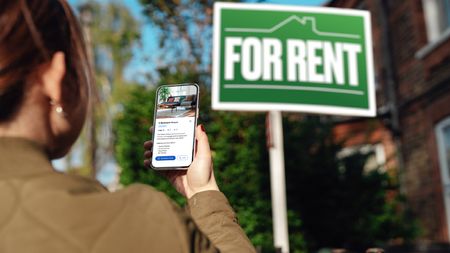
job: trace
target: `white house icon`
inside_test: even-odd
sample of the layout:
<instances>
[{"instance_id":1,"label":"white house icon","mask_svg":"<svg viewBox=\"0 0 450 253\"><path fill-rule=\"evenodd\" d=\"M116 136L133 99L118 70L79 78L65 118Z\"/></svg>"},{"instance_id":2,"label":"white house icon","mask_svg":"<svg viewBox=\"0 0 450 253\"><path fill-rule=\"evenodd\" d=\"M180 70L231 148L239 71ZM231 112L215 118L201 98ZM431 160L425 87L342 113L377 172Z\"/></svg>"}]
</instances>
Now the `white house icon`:
<instances>
[{"instance_id":1,"label":"white house icon","mask_svg":"<svg viewBox=\"0 0 450 253\"><path fill-rule=\"evenodd\" d=\"M225 32L235 32L258 33L272 33L291 22L296 22L303 26L306 26L310 20L312 30L314 33L320 36L335 37L355 39L361 39L360 35L352 34L339 33L319 31L316 24L316 18L307 16L301 18L297 16L293 15L288 18L282 21L271 28L266 29L260 28L225 28Z\"/></svg>"}]
</instances>

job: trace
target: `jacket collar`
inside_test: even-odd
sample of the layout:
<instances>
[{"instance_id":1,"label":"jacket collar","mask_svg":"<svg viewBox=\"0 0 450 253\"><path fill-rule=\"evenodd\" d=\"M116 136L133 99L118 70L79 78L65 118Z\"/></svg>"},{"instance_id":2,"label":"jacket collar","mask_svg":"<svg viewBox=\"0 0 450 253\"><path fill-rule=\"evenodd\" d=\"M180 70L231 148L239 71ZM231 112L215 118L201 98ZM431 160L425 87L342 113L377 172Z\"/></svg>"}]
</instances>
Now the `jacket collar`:
<instances>
[{"instance_id":1,"label":"jacket collar","mask_svg":"<svg viewBox=\"0 0 450 253\"><path fill-rule=\"evenodd\" d=\"M46 173L54 171L48 156L46 153L44 148L36 143L28 140L20 138L0 137L0 179L5 178L23 176L33 175L42 173Z\"/></svg>"}]
</instances>

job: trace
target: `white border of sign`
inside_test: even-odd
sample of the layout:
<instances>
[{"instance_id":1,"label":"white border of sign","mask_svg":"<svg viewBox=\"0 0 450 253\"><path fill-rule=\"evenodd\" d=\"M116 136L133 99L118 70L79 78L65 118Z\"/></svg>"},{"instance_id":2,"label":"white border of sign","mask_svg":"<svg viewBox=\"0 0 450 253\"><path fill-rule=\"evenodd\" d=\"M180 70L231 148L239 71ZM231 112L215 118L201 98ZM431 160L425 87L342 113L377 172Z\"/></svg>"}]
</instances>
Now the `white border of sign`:
<instances>
[{"instance_id":1,"label":"white border of sign","mask_svg":"<svg viewBox=\"0 0 450 253\"><path fill-rule=\"evenodd\" d=\"M343 9L326 7L304 7L283 5L263 4L241 3L228 3L218 2L214 4L213 44L213 60L212 83L212 108L216 110L256 111L268 111L272 110L287 111L343 115L356 116L366 116L371 117L376 115L373 53L370 13L368 11ZM220 56L219 45L220 41L221 11L222 8L231 9L265 10L288 11L290 12L295 11L317 13L341 14L345 15L362 16L364 20L366 55L366 60L367 72L369 108L367 109L344 108L332 106L310 105L301 105L277 103L233 102L219 102L219 76Z\"/></svg>"}]
</instances>

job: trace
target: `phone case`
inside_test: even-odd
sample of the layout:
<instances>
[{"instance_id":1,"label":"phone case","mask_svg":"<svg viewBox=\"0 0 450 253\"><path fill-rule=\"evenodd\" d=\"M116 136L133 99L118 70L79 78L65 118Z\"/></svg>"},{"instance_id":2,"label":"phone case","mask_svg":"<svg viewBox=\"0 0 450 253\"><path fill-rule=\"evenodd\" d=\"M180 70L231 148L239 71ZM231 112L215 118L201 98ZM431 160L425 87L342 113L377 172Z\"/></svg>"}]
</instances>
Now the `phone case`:
<instances>
[{"instance_id":1,"label":"phone case","mask_svg":"<svg viewBox=\"0 0 450 253\"><path fill-rule=\"evenodd\" d=\"M158 109L164 108L168 112L170 108L170 113L176 113L179 107L195 107L194 128L192 143L192 152L191 156L192 158L188 166L155 166L153 162L153 156L151 160L151 165L152 169L157 170L185 170L189 167L192 162L194 158L196 146L196 133L195 135L196 130L197 122L199 111L199 97L200 91L199 86L195 83L183 83L181 84L177 84L163 85L159 87L156 91L155 105L154 112L153 121L153 125L156 126L156 121L158 116ZM177 96L171 96L163 99L164 102L159 103L159 93L162 89L167 88L171 88L183 86L190 86L192 85L196 87L195 102L191 101L192 97L190 95L178 96L179 99L177 101ZM163 158L168 160L175 159L180 159L180 157L175 158L175 156L171 155L170 156L166 156ZM152 134L152 140L155 144L155 134ZM179 97L185 97L182 99Z\"/></svg>"}]
</instances>

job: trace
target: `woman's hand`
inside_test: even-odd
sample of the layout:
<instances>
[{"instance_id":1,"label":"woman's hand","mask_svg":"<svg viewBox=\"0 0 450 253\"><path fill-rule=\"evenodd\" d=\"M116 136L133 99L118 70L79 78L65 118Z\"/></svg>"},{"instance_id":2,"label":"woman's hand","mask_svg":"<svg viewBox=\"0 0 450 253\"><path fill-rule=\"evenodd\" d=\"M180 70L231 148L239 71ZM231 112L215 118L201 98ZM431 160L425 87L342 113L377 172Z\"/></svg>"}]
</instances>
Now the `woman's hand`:
<instances>
[{"instance_id":1,"label":"woman's hand","mask_svg":"<svg viewBox=\"0 0 450 253\"><path fill-rule=\"evenodd\" d=\"M210 148L207 135L206 134L203 125L196 126L196 138L197 146L193 162L186 171L185 169L177 170L159 171L164 175L165 175L178 192L188 198L188 199L197 193L204 191L214 190L219 191L214 175ZM150 167L152 155L152 151L153 141L146 141L144 144L145 151L144 155L146 159L144 162L145 166ZM152 134L153 131L153 127L149 129Z\"/></svg>"}]
</instances>

